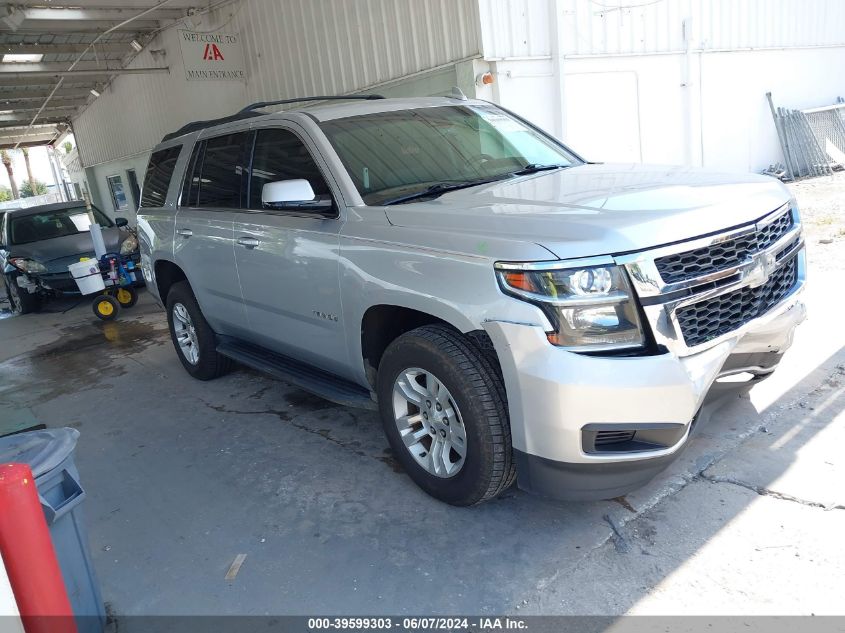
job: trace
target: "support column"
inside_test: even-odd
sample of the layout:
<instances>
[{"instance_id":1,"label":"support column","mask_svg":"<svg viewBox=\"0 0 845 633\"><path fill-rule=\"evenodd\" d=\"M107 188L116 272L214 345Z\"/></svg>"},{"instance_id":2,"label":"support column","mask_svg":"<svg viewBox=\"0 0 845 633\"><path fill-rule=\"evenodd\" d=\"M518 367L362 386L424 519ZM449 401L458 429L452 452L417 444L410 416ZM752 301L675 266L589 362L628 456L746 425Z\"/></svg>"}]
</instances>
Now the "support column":
<instances>
[{"instance_id":1,"label":"support column","mask_svg":"<svg viewBox=\"0 0 845 633\"><path fill-rule=\"evenodd\" d=\"M566 136L566 114L564 60L564 45L563 21L564 13L563 0L548 0L550 39L552 62L553 81L555 82L554 133L557 138L563 141Z\"/></svg>"}]
</instances>

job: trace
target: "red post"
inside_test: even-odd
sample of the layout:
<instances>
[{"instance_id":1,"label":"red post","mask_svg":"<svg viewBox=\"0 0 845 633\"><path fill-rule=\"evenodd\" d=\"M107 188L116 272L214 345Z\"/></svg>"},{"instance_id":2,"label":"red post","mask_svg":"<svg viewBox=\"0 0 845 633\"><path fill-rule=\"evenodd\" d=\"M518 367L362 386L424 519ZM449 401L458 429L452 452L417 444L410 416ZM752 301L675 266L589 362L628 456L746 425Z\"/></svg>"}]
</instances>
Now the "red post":
<instances>
[{"instance_id":1,"label":"red post","mask_svg":"<svg viewBox=\"0 0 845 633\"><path fill-rule=\"evenodd\" d=\"M72 610L38 496L35 482L29 467L24 464L2 464L0 468L0 549L26 633L77 633Z\"/></svg>"}]
</instances>

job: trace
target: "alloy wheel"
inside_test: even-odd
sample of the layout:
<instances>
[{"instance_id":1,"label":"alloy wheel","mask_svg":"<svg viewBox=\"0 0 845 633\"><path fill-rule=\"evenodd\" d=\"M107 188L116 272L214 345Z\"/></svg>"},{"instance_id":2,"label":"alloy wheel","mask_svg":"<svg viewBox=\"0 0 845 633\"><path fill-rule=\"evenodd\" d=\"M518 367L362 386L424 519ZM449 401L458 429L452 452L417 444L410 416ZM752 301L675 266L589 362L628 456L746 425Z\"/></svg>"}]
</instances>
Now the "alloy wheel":
<instances>
[{"instance_id":1,"label":"alloy wheel","mask_svg":"<svg viewBox=\"0 0 845 633\"><path fill-rule=\"evenodd\" d=\"M430 474L442 478L452 477L458 473L464 465L467 449L466 432L458 406L446 386L432 373L419 368L409 368L399 373L394 383L393 394L393 409L395 422L404 445L416 462Z\"/></svg>"},{"instance_id":2,"label":"alloy wheel","mask_svg":"<svg viewBox=\"0 0 845 633\"><path fill-rule=\"evenodd\" d=\"M180 303L175 303L172 310L174 331L179 348L185 359L194 366L199 362L199 345L196 330L190 315L186 307Z\"/></svg>"}]
</instances>

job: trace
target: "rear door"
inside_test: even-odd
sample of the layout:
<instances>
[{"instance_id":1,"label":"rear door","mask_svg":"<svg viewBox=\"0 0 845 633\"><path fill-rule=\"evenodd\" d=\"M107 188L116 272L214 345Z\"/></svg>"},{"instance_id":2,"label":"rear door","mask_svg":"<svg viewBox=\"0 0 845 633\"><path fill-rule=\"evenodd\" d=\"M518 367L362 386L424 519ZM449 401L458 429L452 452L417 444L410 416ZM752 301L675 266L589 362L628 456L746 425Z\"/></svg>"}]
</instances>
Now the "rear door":
<instances>
[{"instance_id":1,"label":"rear door","mask_svg":"<svg viewBox=\"0 0 845 633\"><path fill-rule=\"evenodd\" d=\"M233 219L235 210L243 205L242 199L245 194L246 162L250 132L232 132L198 141L188 166L175 222L174 255L176 262L185 272L204 315L214 331L220 334L243 336L248 330L245 309L243 304L234 257Z\"/></svg>"},{"instance_id":2,"label":"rear door","mask_svg":"<svg viewBox=\"0 0 845 633\"><path fill-rule=\"evenodd\" d=\"M338 217L328 217L302 211L294 212L264 209L261 200L263 184L292 179L307 179L318 197L332 196L338 210L339 192L326 176L329 172L321 157L306 144L304 132L292 123L281 127L277 124L256 129L246 207L235 215L235 258L253 338L263 346L341 375L348 371L347 347L344 339L339 284L339 231L343 221Z\"/></svg>"}]
</instances>

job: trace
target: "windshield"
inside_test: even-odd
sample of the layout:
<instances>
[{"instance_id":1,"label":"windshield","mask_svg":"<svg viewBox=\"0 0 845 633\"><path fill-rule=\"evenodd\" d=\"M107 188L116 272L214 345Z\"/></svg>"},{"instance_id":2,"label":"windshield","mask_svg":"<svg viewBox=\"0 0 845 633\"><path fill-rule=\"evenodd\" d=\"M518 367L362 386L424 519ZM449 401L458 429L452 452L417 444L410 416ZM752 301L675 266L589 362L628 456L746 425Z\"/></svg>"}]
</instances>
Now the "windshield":
<instances>
[{"instance_id":1,"label":"windshield","mask_svg":"<svg viewBox=\"0 0 845 633\"><path fill-rule=\"evenodd\" d=\"M19 245L88 232L90 223L85 205L81 206L19 216L11 215L10 220L9 236L11 244ZM92 207L92 212L98 224L103 227L113 227L112 221L96 207Z\"/></svg>"},{"instance_id":2,"label":"windshield","mask_svg":"<svg viewBox=\"0 0 845 633\"><path fill-rule=\"evenodd\" d=\"M366 204L371 205L384 204L428 189L434 184L483 182L507 177L528 167L547 166L570 166L581 162L552 139L526 125L494 106L474 106L446 106L370 114L324 122L321 127L346 168Z\"/></svg>"}]
</instances>

